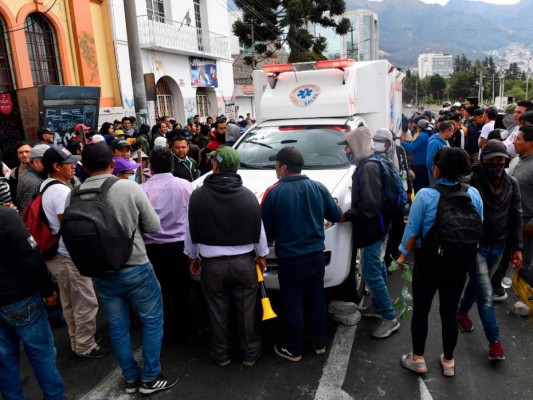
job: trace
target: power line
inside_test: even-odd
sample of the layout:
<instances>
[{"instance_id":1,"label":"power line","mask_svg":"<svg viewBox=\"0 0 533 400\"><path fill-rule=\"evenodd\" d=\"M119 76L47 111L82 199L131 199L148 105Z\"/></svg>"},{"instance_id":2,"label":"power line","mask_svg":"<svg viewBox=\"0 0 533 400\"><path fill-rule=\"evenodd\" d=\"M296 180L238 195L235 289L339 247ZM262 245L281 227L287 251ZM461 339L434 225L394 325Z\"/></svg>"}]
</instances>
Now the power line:
<instances>
[{"instance_id":1,"label":"power line","mask_svg":"<svg viewBox=\"0 0 533 400\"><path fill-rule=\"evenodd\" d=\"M6 30L7 33L11 33L26 29L34 25L37 21L33 21L30 25L26 26L26 22L22 23L23 27L15 29ZM42 16L46 15L50 10L54 7L58 0L54 0L53 4L44 12L39 14Z\"/></svg>"}]
</instances>

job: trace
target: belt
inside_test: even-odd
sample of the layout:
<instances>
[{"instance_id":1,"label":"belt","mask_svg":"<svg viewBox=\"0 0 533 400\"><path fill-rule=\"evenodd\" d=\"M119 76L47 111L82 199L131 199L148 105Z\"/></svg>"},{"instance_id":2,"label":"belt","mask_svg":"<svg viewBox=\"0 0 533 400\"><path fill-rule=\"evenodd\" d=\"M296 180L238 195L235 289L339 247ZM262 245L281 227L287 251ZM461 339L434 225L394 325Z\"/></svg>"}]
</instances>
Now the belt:
<instances>
[{"instance_id":1,"label":"belt","mask_svg":"<svg viewBox=\"0 0 533 400\"><path fill-rule=\"evenodd\" d=\"M236 255L227 255L212 257L205 257L201 255L200 254L201 259L206 260L233 260L246 257L255 256L255 251L250 251L250 252L242 254Z\"/></svg>"}]
</instances>

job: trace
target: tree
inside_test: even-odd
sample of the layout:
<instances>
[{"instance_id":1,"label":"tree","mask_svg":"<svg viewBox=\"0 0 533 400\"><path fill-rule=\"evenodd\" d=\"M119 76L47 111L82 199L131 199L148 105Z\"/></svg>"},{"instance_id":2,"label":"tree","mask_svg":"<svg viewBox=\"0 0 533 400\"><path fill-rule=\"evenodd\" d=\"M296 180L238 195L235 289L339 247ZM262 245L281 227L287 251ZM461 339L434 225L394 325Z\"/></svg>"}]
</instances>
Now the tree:
<instances>
[{"instance_id":1,"label":"tree","mask_svg":"<svg viewBox=\"0 0 533 400\"><path fill-rule=\"evenodd\" d=\"M520 80L522 77L522 72L518 66L519 65L515 62L511 63L510 63L509 67L505 72L505 79L511 79Z\"/></svg>"},{"instance_id":2,"label":"tree","mask_svg":"<svg viewBox=\"0 0 533 400\"><path fill-rule=\"evenodd\" d=\"M251 47L253 44L255 52L265 58L269 57L286 42L290 49L289 62L312 61L325 58L323 54L327 47L327 40L320 36L316 38L306 29L307 23L313 23L321 26L334 28L336 33L340 35L346 34L350 28L350 22L347 18L335 19L334 17L342 15L345 9L345 0L235 0L235 5L244 12L242 19L235 22L233 26L233 32L245 46ZM254 43L252 43L252 25L254 30ZM325 15L325 11L329 11L329 15Z\"/></svg>"},{"instance_id":3,"label":"tree","mask_svg":"<svg viewBox=\"0 0 533 400\"><path fill-rule=\"evenodd\" d=\"M443 99L443 95L446 88L446 80L438 74L436 74L431 76L429 80L428 89L431 94L436 101L441 100Z\"/></svg>"},{"instance_id":4,"label":"tree","mask_svg":"<svg viewBox=\"0 0 533 400\"><path fill-rule=\"evenodd\" d=\"M454 59L454 63L453 65L454 71L463 71L468 70L470 69L472 64L471 64L470 60L467 59L464 53L461 56L457 55Z\"/></svg>"},{"instance_id":5,"label":"tree","mask_svg":"<svg viewBox=\"0 0 533 400\"><path fill-rule=\"evenodd\" d=\"M471 71L467 70L461 70L453 73L450 79L449 83L449 87L450 99L463 100L470 96L474 95L476 90L475 85L475 77L473 80L473 75Z\"/></svg>"}]
</instances>

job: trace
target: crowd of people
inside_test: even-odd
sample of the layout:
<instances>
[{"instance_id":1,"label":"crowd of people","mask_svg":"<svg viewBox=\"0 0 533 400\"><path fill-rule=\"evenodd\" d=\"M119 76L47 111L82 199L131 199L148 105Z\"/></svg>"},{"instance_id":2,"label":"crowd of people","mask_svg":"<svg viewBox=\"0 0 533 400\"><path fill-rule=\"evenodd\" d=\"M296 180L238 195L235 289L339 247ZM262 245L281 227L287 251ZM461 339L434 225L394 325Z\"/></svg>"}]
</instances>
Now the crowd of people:
<instances>
[{"instance_id":1,"label":"crowd of people","mask_svg":"<svg viewBox=\"0 0 533 400\"><path fill-rule=\"evenodd\" d=\"M401 357L402 366L420 374L427 371L424 356L431 302L438 290L443 333L442 371L445 376L455 375L454 351L459 328L468 333L474 329L468 313L476 303L489 345L489 360L503 360L505 356L492 303L507 296L500 284L510 261L526 282L533 284L533 207L527 200L533 192L533 103L523 100L507 107L502 115L493 107L480 109L471 98L465 105L454 106L435 119L430 111L405 120L399 138L386 128L372 131L363 126L348 132L342 144L348 161L356 167L352 180L352 202L350 210L341 210L325 186L302 175L304 156L296 147L283 147L273 158L278 182L266 191L260 204L239 176L240 154L231 146L252 122L249 116L237 122L221 117L200 124L199 116L189 117L183 126L163 116L153 127L139 125L130 117L102 125L100 130L69 141L66 147L54 145L51 131L40 129L38 145L22 142L15 147L20 164L11 169L4 165L0 186L0 275L0 391L5 398L21 398L22 385L17 377L19 340L23 342L45 398L64 399L64 386L55 364L55 352L50 325L63 323L67 325L72 353L81 358L101 358L109 354L96 331L96 315L101 305L108 318L111 343L125 381L125 392L148 394L173 387L177 380L165 377L159 360L163 340L186 342L193 330L189 305L190 275L200 276L211 332L209 355L221 368L230 364L231 324L236 324L244 367L253 367L263 351L257 324L257 273L264 273L269 240L275 240L284 322L284 339L274 345L275 354L293 362L302 360L304 309L310 309L310 343L316 356L326 353L326 307L324 295L324 219L334 223L352 222L354 250L361 249L361 271L372 296L372 305L361 309L362 316L382 319L372 336L385 339L400 328L400 316L393 306L387 283L387 264L405 265L409 252L415 252L413 284L412 351ZM88 201L101 192L107 208L131 242L131 253L121 269L106 276L82 276L69 252L74 250L62 233L63 218L73 201ZM43 254L21 218L39 197L45 223L58 242L51 252ZM403 210L387 212L387 180L382 179L384 164L389 167L412 203L406 223ZM453 229L444 239L440 232L444 213L463 227L471 227L471 241L449 244ZM129 327L136 321L142 324L143 362L140 367L132 354ZM459 201L471 212L461 220L451 207ZM192 181L210 171L202 186L193 191ZM22 325L17 319L20 312L28 316Z\"/></svg>"}]
</instances>

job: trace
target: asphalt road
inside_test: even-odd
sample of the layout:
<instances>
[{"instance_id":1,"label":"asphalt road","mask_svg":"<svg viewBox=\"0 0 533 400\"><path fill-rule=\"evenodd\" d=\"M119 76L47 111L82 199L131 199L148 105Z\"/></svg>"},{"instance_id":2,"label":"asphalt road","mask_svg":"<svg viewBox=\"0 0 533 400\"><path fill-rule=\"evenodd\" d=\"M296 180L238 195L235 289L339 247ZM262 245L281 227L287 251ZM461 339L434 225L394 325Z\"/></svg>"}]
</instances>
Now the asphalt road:
<instances>
[{"instance_id":1,"label":"asphalt road","mask_svg":"<svg viewBox=\"0 0 533 400\"><path fill-rule=\"evenodd\" d=\"M328 324L328 352L323 356L317 356L307 347L301 362L295 363L279 358L272 350L278 328L276 319L262 324L264 354L253 368L243 368L238 351L232 353L232 364L224 369L219 367L208 358L209 332L203 330L184 346L165 345L162 350L163 372L169 377L178 377L178 383L171 390L149 396L154 399L215 399L219 400L240 399L269 400L298 399L331 400L354 399L469 399L520 400L533 398L533 320L509 314L507 306L517 299L512 293L505 302L497 303L496 314L500 326L507 359L502 362L489 362L487 358L488 348L477 313L471 313L475 326L473 333L461 333L456 353L457 377L450 379L442 376L438 360L441 351L440 328L437 298L432 309L426 356L429 372L421 378L400 366L400 356L410 350L410 321L403 318L400 330L389 339L381 340L373 339L370 335L377 322L372 320L362 320L357 327L342 327L332 322ZM143 396L124 394L122 380L113 354L98 360L78 359L70 353L66 328L55 328L54 333L58 355L58 366L69 392L75 392L77 399L93 400L102 399L135 399ZM27 362L22 355L21 374L28 399L43 398ZM106 344L108 335L105 317L99 314L98 325ZM141 329L132 329L132 340L135 350L140 347ZM394 275L390 279L391 293L398 294L400 288L398 276ZM279 310L275 295L273 298L274 310Z\"/></svg>"}]
</instances>

